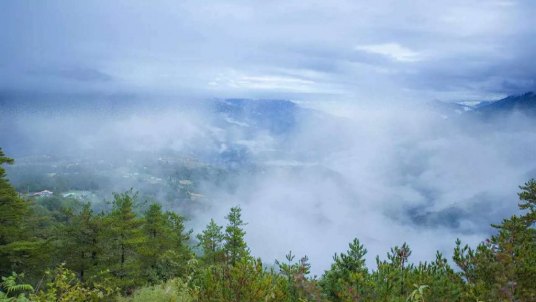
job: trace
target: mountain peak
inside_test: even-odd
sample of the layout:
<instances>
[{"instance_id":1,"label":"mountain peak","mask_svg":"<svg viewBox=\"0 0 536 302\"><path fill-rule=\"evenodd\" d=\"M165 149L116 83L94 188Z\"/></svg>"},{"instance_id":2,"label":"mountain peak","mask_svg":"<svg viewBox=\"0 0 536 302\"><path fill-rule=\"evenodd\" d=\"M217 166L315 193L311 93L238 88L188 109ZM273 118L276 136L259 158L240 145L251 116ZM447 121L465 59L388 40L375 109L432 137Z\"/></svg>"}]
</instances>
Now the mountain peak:
<instances>
[{"instance_id":1,"label":"mountain peak","mask_svg":"<svg viewBox=\"0 0 536 302\"><path fill-rule=\"evenodd\" d=\"M491 103L485 106L483 106L477 109L477 111L490 113L494 112L499 113L504 113L514 111L519 111L527 113L536 113L536 94L531 91L520 95L513 95Z\"/></svg>"}]
</instances>

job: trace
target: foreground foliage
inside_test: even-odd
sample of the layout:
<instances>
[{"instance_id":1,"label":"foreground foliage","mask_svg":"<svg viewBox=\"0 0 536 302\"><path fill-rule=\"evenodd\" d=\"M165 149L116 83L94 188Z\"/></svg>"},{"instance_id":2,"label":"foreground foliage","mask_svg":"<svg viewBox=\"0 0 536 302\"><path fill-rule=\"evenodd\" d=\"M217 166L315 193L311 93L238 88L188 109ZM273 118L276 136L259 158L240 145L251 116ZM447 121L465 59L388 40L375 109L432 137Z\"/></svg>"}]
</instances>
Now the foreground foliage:
<instances>
[{"instance_id":1,"label":"foreground foliage","mask_svg":"<svg viewBox=\"0 0 536 302\"><path fill-rule=\"evenodd\" d=\"M192 239L191 232L185 229L183 217L176 213L164 210L156 202L141 210L138 205L139 197L132 191L114 195L109 211L95 213L89 204L83 204L57 196L35 202L21 198L9 183L2 165L14 163L0 150L0 274L4 276L0 285L0 301L257 301L526 301L536 301L536 183L533 179L521 187L519 208L523 213L503 220L496 228L495 234L474 248L457 241L454 248L454 269L439 251L434 261L417 263L410 262L412 250L406 243L393 247L383 259L376 257L376 268L371 271L365 264L367 250L357 238L350 242L347 251L335 254L330 268L319 278L310 276L310 264L306 256L298 258L289 251L285 260L268 265L252 255L245 240L244 223L239 206L231 208L224 227L211 220L202 232Z\"/></svg>"}]
</instances>

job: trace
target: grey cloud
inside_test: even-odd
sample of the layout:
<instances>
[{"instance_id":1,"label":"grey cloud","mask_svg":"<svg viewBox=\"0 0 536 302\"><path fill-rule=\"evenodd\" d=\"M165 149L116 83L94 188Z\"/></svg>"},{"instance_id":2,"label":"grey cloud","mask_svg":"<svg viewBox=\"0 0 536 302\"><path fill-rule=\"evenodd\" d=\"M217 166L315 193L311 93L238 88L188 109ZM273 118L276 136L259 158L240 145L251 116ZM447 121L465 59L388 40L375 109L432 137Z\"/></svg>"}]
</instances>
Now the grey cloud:
<instances>
[{"instance_id":1,"label":"grey cloud","mask_svg":"<svg viewBox=\"0 0 536 302\"><path fill-rule=\"evenodd\" d=\"M469 3L462 1L415 1L410 5L392 1L316 1L305 3L280 1L256 3L237 1L230 2L160 1L149 6L137 1L121 1L110 3L87 1L83 3L2 1L0 39L2 40L0 86L5 89L31 89L55 91L95 89L81 86L70 88L61 81L42 81L30 77L20 70L57 70L57 66L84 66L85 70L62 72L67 78L84 80L114 78L96 88L111 91L140 91L156 93L183 93L187 91L208 96L223 94L255 94L292 95L293 91L280 91L277 86L263 90L233 86L232 70L255 77L282 77L281 70L293 70L302 77L308 77L307 70L322 72L324 87L309 90L311 95L338 91L339 99L357 96L361 99L387 99L392 92L407 94L410 89L412 98L426 99L437 89L442 98L452 98L441 94L441 86L448 86L452 94L485 96L490 94L521 92L531 86L523 84L513 87L495 87L508 80L526 84L533 80L531 55L536 46L531 42L535 26L531 13L535 5L529 1L480 1ZM408 49L415 52L414 62L398 62L385 54L356 51L356 47L369 45L399 45L399 49ZM217 88L209 84L223 74L231 79ZM98 75L88 70L103 73Z\"/></svg>"},{"instance_id":2,"label":"grey cloud","mask_svg":"<svg viewBox=\"0 0 536 302\"><path fill-rule=\"evenodd\" d=\"M71 80L83 82L108 82L113 79L110 75L104 72L94 69L90 68L78 67L72 68L67 68L56 70L39 70L31 71L30 74L39 77L56 77L68 80Z\"/></svg>"}]
</instances>

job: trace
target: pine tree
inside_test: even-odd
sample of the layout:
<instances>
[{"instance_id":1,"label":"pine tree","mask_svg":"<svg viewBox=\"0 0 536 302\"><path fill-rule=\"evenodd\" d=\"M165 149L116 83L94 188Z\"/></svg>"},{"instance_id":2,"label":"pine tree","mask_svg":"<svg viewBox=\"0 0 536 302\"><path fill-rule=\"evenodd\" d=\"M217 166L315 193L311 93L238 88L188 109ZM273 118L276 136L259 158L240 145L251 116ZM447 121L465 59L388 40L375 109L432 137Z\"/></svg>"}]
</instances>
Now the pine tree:
<instances>
[{"instance_id":1,"label":"pine tree","mask_svg":"<svg viewBox=\"0 0 536 302\"><path fill-rule=\"evenodd\" d=\"M521 191L518 195L520 200L519 209L528 211L523 217L527 222L529 226L533 226L536 221L536 180L532 179L526 183L522 186L520 186Z\"/></svg>"},{"instance_id":2,"label":"pine tree","mask_svg":"<svg viewBox=\"0 0 536 302\"><path fill-rule=\"evenodd\" d=\"M223 227L216 224L212 218L210 222L202 233L197 235L199 242L199 246L201 247L203 254L201 258L206 265L215 264L223 261L224 252L223 251L223 245L224 235L222 231Z\"/></svg>"},{"instance_id":3,"label":"pine tree","mask_svg":"<svg viewBox=\"0 0 536 302\"><path fill-rule=\"evenodd\" d=\"M186 265L186 261L191 258L191 252L187 244L189 239L189 233L184 233L184 219L180 215L170 212L163 213L160 204L154 203L149 208L145 214L145 222L143 228L144 234L147 238L140 252L143 256L142 263L144 274L149 281L153 283L162 280L166 280L182 274Z\"/></svg>"},{"instance_id":4,"label":"pine tree","mask_svg":"<svg viewBox=\"0 0 536 302\"><path fill-rule=\"evenodd\" d=\"M63 260L65 260L68 268L76 272L81 281L84 281L88 271L92 272L97 265L98 247L98 239L101 232L102 232L99 219L94 215L89 202L83 206L79 214L74 215L69 222L64 228L60 229L62 233L58 236L63 236Z\"/></svg>"},{"instance_id":5,"label":"pine tree","mask_svg":"<svg viewBox=\"0 0 536 302\"><path fill-rule=\"evenodd\" d=\"M246 225L241 218L241 211L240 207L232 207L229 213L225 218L227 219L228 223L225 229L225 234L224 236L225 240L224 249L226 257L227 263L233 266L241 259L249 256L249 250L246 243L244 238L245 232L242 227Z\"/></svg>"},{"instance_id":6,"label":"pine tree","mask_svg":"<svg viewBox=\"0 0 536 302\"><path fill-rule=\"evenodd\" d=\"M20 198L18 194L8 181L7 178L6 172L2 165L7 164L13 164L14 160L5 156L5 155L0 147L0 225L2 226L0 229L0 245L4 245L20 239L24 237L21 231L23 228L23 217L27 214L28 210L27 204Z\"/></svg>"},{"instance_id":7,"label":"pine tree","mask_svg":"<svg viewBox=\"0 0 536 302\"><path fill-rule=\"evenodd\" d=\"M330 270L326 271L322 280L321 285L328 297L334 301L359 300L365 296L367 289L368 270L365 263L365 256L367 251L356 237L349 245L347 253L335 254L333 258L334 262L331 266Z\"/></svg>"},{"instance_id":8,"label":"pine tree","mask_svg":"<svg viewBox=\"0 0 536 302\"><path fill-rule=\"evenodd\" d=\"M48 261L42 261L49 256L48 250L45 246L46 242L32 236L31 229L28 225L28 221L32 221L31 216L32 214L26 201L20 198L14 187L8 181L5 169L2 165L7 164L13 164L14 160L6 156L0 147L0 275L6 275L12 272L13 270L30 272L35 274L35 270L44 265Z\"/></svg>"},{"instance_id":9,"label":"pine tree","mask_svg":"<svg viewBox=\"0 0 536 302\"><path fill-rule=\"evenodd\" d=\"M169 241L171 245L170 248L176 256L177 261L181 261L181 266L178 273L183 275L187 260L188 261L193 257L193 253L189 245L191 237L192 230L186 231L184 223L185 219L184 217L176 213L167 211L166 214L167 224L170 231L170 237Z\"/></svg>"},{"instance_id":10,"label":"pine tree","mask_svg":"<svg viewBox=\"0 0 536 302\"><path fill-rule=\"evenodd\" d=\"M105 264L112 274L118 281L117 285L126 290L131 290L133 286L141 282L139 278L140 274L140 258L139 251L146 239L142 231L142 225L143 221L137 217L133 210L134 202L137 195L130 191L119 194L114 194L113 209L111 213L105 217L105 232L102 233L103 237L100 243L103 244L102 248L108 252L103 255Z\"/></svg>"},{"instance_id":11,"label":"pine tree","mask_svg":"<svg viewBox=\"0 0 536 302\"><path fill-rule=\"evenodd\" d=\"M176 213L167 211L165 214L167 222L168 227L171 232L170 237L170 241L172 245L172 249L178 252L188 259L192 257L192 252L188 244L191 236L192 230L186 231L184 223L185 219L184 217Z\"/></svg>"},{"instance_id":12,"label":"pine tree","mask_svg":"<svg viewBox=\"0 0 536 302\"><path fill-rule=\"evenodd\" d=\"M461 270L461 275L468 285L465 295L473 299L486 300L500 299L506 301L532 301L536 299L536 285L533 281L536 277L536 230L534 226L536 191L536 182L532 180L521 186L519 209L528 211L521 216L514 215L497 225L491 225L499 231L489 239L482 243L474 250L467 246L461 247L461 242L457 240L453 259Z\"/></svg>"},{"instance_id":13,"label":"pine tree","mask_svg":"<svg viewBox=\"0 0 536 302\"><path fill-rule=\"evenodd\" d=\"M275 261L276 266L279 268L279 272L286 284L285 287L287 295L286 301L292 302L303 301L317 301L321 294L318 287L315 279L310 279L307 277L310 273L311 266L307 256L304 256L298 260L300 261L294 262L295 255L292 254L292 251L290 251L285 257L287 261L285 262Z\"/></svg>"}]
</instances>

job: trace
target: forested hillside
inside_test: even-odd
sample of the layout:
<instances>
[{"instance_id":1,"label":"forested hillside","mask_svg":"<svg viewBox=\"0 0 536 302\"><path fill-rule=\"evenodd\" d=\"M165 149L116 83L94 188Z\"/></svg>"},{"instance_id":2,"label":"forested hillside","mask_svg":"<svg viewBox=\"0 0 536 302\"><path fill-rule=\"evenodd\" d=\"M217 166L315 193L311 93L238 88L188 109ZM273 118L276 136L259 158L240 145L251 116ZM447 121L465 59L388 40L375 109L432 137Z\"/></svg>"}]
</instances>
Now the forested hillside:
<instances>
[{"instance_id":1,"label":"forested hillside","mask_svg":"<svg viewBox=\"0 0 536 302\"><path fill-rule=\"evenodd\" d=\"M37 201L21 197L7 180L5 169L0 167L0 272L2 276L0 301L536 301L536 198L536 181L532 180L521 186L519 207L521 214L512 216L495 225L496 233L476 247L470 247L459 241L454 243L454 258L449 262L439 251L434 259L428 262L412 263L411 258L412 250L400 237L401 245L393 247L386 255L378 255L374 269L365 266L366 249L357 238L349 243L348 250L334 255L331 267L321 276L311 276L308 256L298 257L291 252L283 259L274 262L263 261L251 254L245 239L240 207L232 207L226 217L227 224L223 226L211 220L199 235L185 229L184 217L177 213L162 210L158 203L153 203L140 214L137 194L133 191L114 194L111 210L95 212L88 203L59 196L44 197ZM3 166L14 162L0 150L0 162Z\"/></svg>"}]
</instances>

